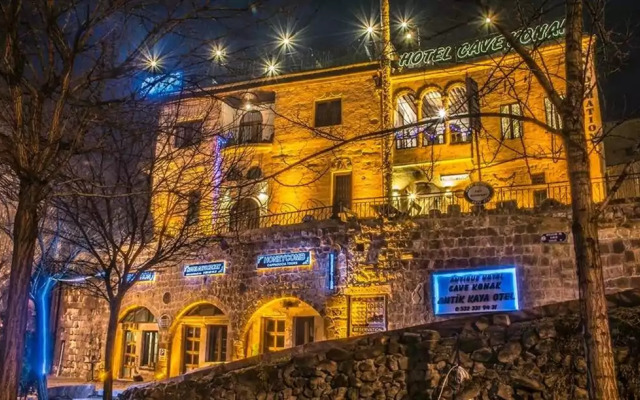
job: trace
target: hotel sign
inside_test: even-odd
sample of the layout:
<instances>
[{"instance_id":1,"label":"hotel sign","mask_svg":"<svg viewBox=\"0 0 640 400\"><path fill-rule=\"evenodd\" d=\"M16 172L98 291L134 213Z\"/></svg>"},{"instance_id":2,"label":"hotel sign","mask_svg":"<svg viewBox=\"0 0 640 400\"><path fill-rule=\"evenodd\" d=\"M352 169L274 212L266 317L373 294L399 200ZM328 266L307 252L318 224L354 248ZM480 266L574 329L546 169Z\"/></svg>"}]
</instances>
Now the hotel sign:
<instances>
[{"instance_id":1,"label":"hotel sign","mask_svg":"<svg viewBox=\"0 0 640 400\"><path fill-rule=\"evenodd\" d=\"M155 280L156 275L155 271L143 271L139 276L137 280L137 282L151 282ZM131 282L134 278L135 274L134 273L130 273L128 274L127 275L127 282Z\"/></svg>"},{"instance_id":2,"label":"hotel sign","mask_svg":"<svg viewBox=\"0 0 640 400\"><path fill-rule=\"evenodd\" d=\"M503 35L495 35L485 38L466 42L458 46L447 46L410 52L406 52L400 55L398 65L404 68L417 68L425 66L446 63L462 62L474 58L485 56L496 53L509 51L511 47ZM565 33L565 20L563 20L546 23L530 28L526 28L513 32L514 37L523 45L532 45L563 37Z\"/></svg>"},{"instance_id":3,"label":"hotel sign","mask_svg":"<svg viewBox=\"0 0 640 400\"><path fill-rule=\"evenodd\" d=\"M515 267L493 268L451 272L437 272L432 275L434 310L435 315L510 311L519 310L516 271Z\"/></svg>"},{"instance_id":4,"label":"hotel sign","mask_svg":"<svg viewBox=\"0 0 640 400\"><path fill-rule=\"evenodd\" d=\"M386 331L387 327L386 318L386 295L365 295L363 296L350 296L350 300L349 304L350 310L349 336L354 336Z\"/></svg>"},{"instance_id":5,"label":"hotel sign","mask_svg":"<svg viewBox=\"0 0 640 400\"><path fill-rule=\"evenodd\" d=\"M265 269L285 267L307 266L311 264L311 252L307 251L303 252L259 255L257 259L257 269Z\"/></svg>"},{"instance_id":6,"label":"hotel sign","mask_svg":"<svg viewBox=\"0 0 640 400\"><path fill-rule=\"evenodd\" d=\"M216 261L218 262L204 263L205 264L186 265L184 268L183 274L185 277L198 276L225 274L225 261Z\"/></svg>"}]
</instances>

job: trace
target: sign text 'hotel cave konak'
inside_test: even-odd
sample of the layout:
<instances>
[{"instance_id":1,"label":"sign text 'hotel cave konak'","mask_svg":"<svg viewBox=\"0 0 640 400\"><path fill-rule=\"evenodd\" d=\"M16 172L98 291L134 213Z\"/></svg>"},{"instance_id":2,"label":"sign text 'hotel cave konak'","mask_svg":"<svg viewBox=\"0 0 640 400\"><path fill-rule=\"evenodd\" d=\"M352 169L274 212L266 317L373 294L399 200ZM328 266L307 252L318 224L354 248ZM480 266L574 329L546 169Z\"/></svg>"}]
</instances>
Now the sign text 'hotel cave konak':
<instances>
[{"instance_id":1,"label":"sign text 'hotel cave konak'","mask_svg":"<svg viewBox=\"0 0 640 400\"><path fill-rule=\"evenodd\" d=\"M503 35L495 35L488 37L474 40L466 42L458 46L446 46L408 52L401 54L398 61L399 67L406 68L416 68L438 64L461 62L470 59L489 55L495 53L509 51L511 48ZM534 27L524 28L517 31L513 32L514 37L524 46L539 44L546 41L560 38L564 36L565 32L565 19L549 23L545 23Z\"/></svg>"}]
</instances>

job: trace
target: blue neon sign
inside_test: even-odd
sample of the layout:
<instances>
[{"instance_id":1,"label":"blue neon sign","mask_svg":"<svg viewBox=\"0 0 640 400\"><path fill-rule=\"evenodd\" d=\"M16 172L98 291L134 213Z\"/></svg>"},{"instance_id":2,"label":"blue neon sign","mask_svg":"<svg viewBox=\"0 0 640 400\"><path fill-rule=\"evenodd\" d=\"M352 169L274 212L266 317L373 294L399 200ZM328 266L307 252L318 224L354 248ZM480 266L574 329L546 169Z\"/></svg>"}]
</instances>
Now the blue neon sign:
<instances>
[{"instance_id":1,"label":"blue neon sign","mask_svg":"<svg viewBox=\"0 0 640 400\"><path fill-rule=\"evenodd\" d=\"M214 262L201 264L187 265L184 268L183 275L186 277L198 276L213 275L224 274L226 261L218 261Z\"/></svg>"},{"instance_id":2,"label":"blue neon sign","mask_svg":"<svg viewBox=\"0 0 640 400\"><path fill-rule=\"evenodd\" d=\"M155 271L145 271L140 274L140 275L137 281L138 282L151 282L155 280L156 275ZM134 278L135 273L129 273L127 276L127 282L131 282Z\"/></svg>"},{"instance_id":3,"label":"blue neon sign","mask_svg":"<svg viewBox=\"0 0 640 400\"><path fill-rule=\"evenodd\" d=\"M141 92L145 95L150 96L162 96L174 94L180 92L183 86L183 73L180 71L163 74L149 75L144 78L140 87Z\"/></svg>"},{"instance_id":4,"label":"blue neon sign","mask_svg":"<svg viewBox=\"0 0 640 400\"><path fill-rule=\"evenodd\" d=\"M432 274L434 315L473 313L511 311L519 310L517 276L516 267L494 267L473 270L436 272Z\"/></svg>"},{"instance_id":5,"label":"blue neon sign","mask_svg":"<svg viewBox=\"0 0 640 400\"><path fill-rule=\"evenodd\" d=\"M307 266L311 264L311 252L307 251L303 252L260 255L257 259L257 269L266 269L284 267Z\"/></svg>"}]
</instances>

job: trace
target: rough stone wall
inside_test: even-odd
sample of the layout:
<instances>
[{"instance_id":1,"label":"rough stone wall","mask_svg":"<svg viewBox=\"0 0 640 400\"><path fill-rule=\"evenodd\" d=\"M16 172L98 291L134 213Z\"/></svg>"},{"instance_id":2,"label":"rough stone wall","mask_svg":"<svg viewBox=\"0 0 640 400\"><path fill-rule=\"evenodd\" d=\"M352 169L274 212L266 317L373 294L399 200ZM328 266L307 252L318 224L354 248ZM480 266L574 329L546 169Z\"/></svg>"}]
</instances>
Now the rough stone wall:
<instances>
[{"instance_id":1,"label":"rough stone wall","mask_svg":"<svg viewBox=\"0 0 640 400\"><path fill-rule=\"evenodd\" d=\"M138 283L126 296L121 314L136 306L146 307L158 318L163 315L170 316L171 328L161 330L161 342L169 342L182 313L195 303L208 302L218 306L229 318L229 359L244 358L244 333L248 321L260 307L275 299L296 298L312 307L324 318L325 339L348 337L348 296L359 294L387 294L386 316L388 329L397 329L435 321L432 308L430 275L433 271L505 265L515 265L518 271L521 310L577 298L577 288L571 242L555 244L542 244L539 237L543 232L570 231L569 221L561 214L531 214L469 216L380 222L372 221L342 223L334 221L252 231L239 238L228 238L228 249L213 248L179 264L158 271L155 283ZM607 289L611 292L640 287L640 222L628 217L636 215L632 206L611 215L601 229L601 245ZM106 313L85 296L71 293L67 298L60 339L68 343L63 358L63 375L84 376L91 351L83 348L89 345L89 331L97 332L106 322ZM312 267L283 268L267 271L256 271L256 258L258 254L290 252L312 250ZM225 275L187 278L182 275L184 265L226 259L227 267ZM337 253L336 289L328 290L329 256L333 252Z\"/></svg>"},{"instance_id":2,"label":"rough stone wall","mask_svg":"<svg viewBox=\"0 0 640 400\"><path fill-rule=\"evenodd\" d=\"M525 320L522 314L483 316L367 336L356 340L318 343L287 354L275 354L271 357L204 370L170 381L128 390L120 397L124 400L153 399L241 399L245 400L266 399L350 399L387 399L391 400L414 399L498 400L587 399L587 372L576 302L574 303L538 311L532 315L538 319ZM640 396L640 307L619 307L610 313L621 398L635 399Z\"/></svg>"}]
</instances>

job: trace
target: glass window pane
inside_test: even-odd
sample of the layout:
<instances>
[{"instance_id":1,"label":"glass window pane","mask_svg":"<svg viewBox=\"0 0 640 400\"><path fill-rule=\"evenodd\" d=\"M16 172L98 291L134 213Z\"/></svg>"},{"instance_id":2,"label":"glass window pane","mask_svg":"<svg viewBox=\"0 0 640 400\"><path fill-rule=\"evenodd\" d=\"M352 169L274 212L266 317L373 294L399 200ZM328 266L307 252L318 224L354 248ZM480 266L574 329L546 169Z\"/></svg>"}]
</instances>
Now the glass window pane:
<instances>
[{"instance_id":1,"label":"glass window pane","mask_svg":"<svg viewBox=\"0 0 640 400\"><path fill-rule=\"evenodd\" d=\"M277 328L278 332L284 332L285 328L285 322L284 320L281 320L277 321Z\"/></svg>"}]
</instances>

